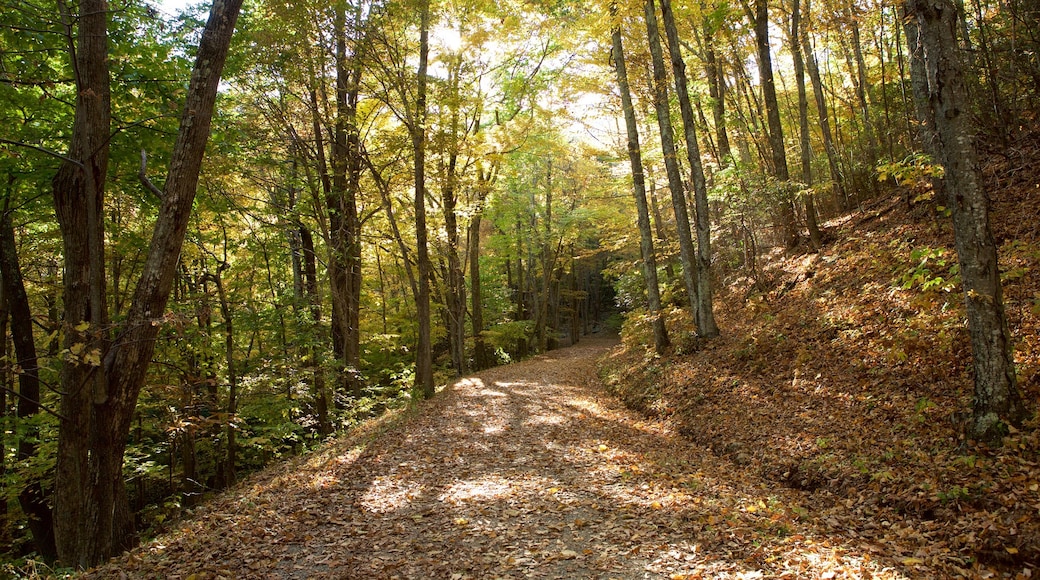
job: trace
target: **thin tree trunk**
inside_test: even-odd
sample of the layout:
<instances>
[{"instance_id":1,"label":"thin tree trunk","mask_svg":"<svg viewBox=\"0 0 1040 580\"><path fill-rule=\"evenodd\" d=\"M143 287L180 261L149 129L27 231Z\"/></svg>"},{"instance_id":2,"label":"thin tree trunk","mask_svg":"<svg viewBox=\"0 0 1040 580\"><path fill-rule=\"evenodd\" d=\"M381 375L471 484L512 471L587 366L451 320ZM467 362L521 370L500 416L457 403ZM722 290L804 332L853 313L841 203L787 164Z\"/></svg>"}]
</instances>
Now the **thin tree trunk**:
<instances>
[{"instance_id":1,"label":"thin tree trunk","mask_svg":"<svg viewBox=\"0 0 1040 580\"><path fill-rule=\"evenodd\" d=\"M225 359L227 371L228 387L228 398L226 410L225 428L227 445L225 458L220 470L221 474L220 483L221 487L229 487L236 481L237 445L236 436L238 384L234 356L234 329L232 312L223 283L222 273L228 266L227 261L218 264L216 273L211 276L217 289L219 304L224 325L225 345Z\"/></svg>"},{"instance_id":2,"label":"thin tree trunk","mask_svg":"<svg viewBox=\"0 0 1040 580\"><path fill-rule=\"evenodd\" d=\"M418 338L416 352L416 363L415 386L424 398L431 398L435 393L433 380L430 302L430 290L431 264L428 249L425 200L425 151L427 106L426 102L427 72L429 50L430 0L421 0L420 45L415 116L413 120L412 135L414 158L414 212L415 216L418 292L416 298L418 325Z\"/></svg>"},{"instance_id":3,"label":"thin tree trunk","mask_svg":"<svg viewBox=\"0 0 1040 580\"><path fill-rule=\"evenodd\" d=\"M315 335L310 340L310 359L311 391L315 401L315 413L317 417L319 433L328 436L333 430L329 414L330 408L329 394L326 384L324 369L321 364L321 339L328 336L322 336L321 325L321 299L318 292L316 254L313 237L309 229L300 224L299 230L303 267L303 286Z\"/></svg>"},{"instance_id":4,"label":"thin tree trunk","mask_svg":"<svg viewBox=\"0 0 1040 580\"><path fill-rule=\"evenodd\" d=\"M671 198L677 226L684 283L687 291L691 313L695 316L698 310L697 281L697 257L692 238L691 226L684 189L676 155L676 149L669 108L667 77L656 14L655 4L653 0L645 0L644 9L653 70L653 96Z\"/></svg>"},{"instance_id":5,"label":"thin tree trunk","mask_svg":"<svg viewBox=\"0 0 1040 580\"><path fill-rule=\"evenodd\" d=\"M907 42L910 70L910 81L917 128L916 137L919 144L926 154L935 162L941 162L940 142L936 127L936 120L930 100L929 80L925 59L926 50L922 42L919 24L905 12L908 8L904 5L903 23ZM932 176L930 180L934 196L935 206L946 206L948 203L946 191L946 182L942 177Z\"/></svg>"},{"instance_id":6,"label":"thin tree trunk","mask_svg":"<svg viewBox=\"0 0 1040 580\"><path fill-rule=\"evenodd\" d=\"M471 318L472 330L474 338L474 364L477 370L487 368L490 364L490 355L483 336L484 326L481 271L479 258L480 254L481 227L484 204L487 197L495 180L495 174L493 170L485 171L481 169L478 172L478 188L475 211L469 223L468 234L469 266L470 270Z\"/></svg>"},{"instance_id":7,"label":"thin tree trunk","mask_svg":"<svg viewBox=\"0 0 1040 580\"><path fill-rule=\"evenodd\" d=\"M806 219L810 236L810 241L814 249L819 250L822 246L822 236L818 226L811 187L812 183L810 139L808 116L808 105L805 78L805 68L799 41L802 33L800 26L801 21L800 0L792 0L791 21L791 27L788 39L789 49L792 55L797 88L800 137L800 153L802 173L802 180L807 189L804 196Z\"/></svg>"},{"instance_id":8,"label":"thin tree trunk","mask_svg":"<svg viewBox=\"0 0 1040 580\"><path fill-rule=\"evenodd\" d=\"M679 100L688 160L691 171L691 180L694 191L697 244L696 293L697 300L694 314L698 335L704 338L712 338L719 335L719 329L714 318L711 277L711 256L709 211L707 193L707 189L697 136L695 120L687 86L686 69L681 53L681 49L670 0L661 0L662 16L668 44L676 90Z\"/></svg>"},{"instance_id":9,"label":"thin tree trunk","mask_svg":"<svg viewBox=\"0 0 1040 580\"><path fill-rule=\"evenodd\" d=\"M10 328L16 364L21 369L18 373L18 384L17 417L21 420L28 420L40 411L40 388L38 359L33 332L32 315L20 268L14 231L11 215L6 208L0 220L0 278L2 278L4 301L10 317ZM46 560L53 560L56 556L53 527L53 515L40 480L35 478L29 480L19 492L18 498L22 510L26 515L36 549ZM31 427L21 432L17 442L17 461L25 461L36 455L38 428ZM5 342L6 336L0 335Z\"/></svg>"},{"instance_id":10,"label":"thin tree trunk","mask_svg":"<svg viewBox=\"0 0 1040 580\"><path fill-rule=\"evenodd\" d=\"M771 60L768 30L768 7L767 0L755 0L754 11L745 4L745 8L754 27L761 87L766 111L772 170L772 175L785 187L790 179L782 126ZM778 204L778 219L784 245L789 249L797 246L800 237L795 219L795 213L791 200L785 199Z\"/></svg>"},{"instance_id":11,"label":"thin tree trunk","mask_svg":"<svg viewBox=\"0 0 1040 580\"><path fill-rule=\"evenodd\" d=\"M725 168L731 161L732 152L729 140L725 116L726 98L726 81L715 51L714 37L717 32L710 27L709 20L705 18L704 29L704 39L705 67L708 83L718 148L718 164Z\"/></svg>"},{"instance_id":12,"label":"thin tree trunk","mask_svg":"<svg viewBox=\"0 0 1040 580\"><path fill-rule=\"evenodd\" d=\"M654 246L654 238L651 230L649 211L646 196L637 124L627 74L620 28L616 25L612 30L612 56L622 100L622 106L625 118L627 137L627 149L632 172L633 190L637 208L637 220L640 233L640 246L643 269L648 295L648 306L653 322L655 351L660 354L664 353L670 344L662 311ZM616 18L617 10L616 4L611 4L611 12Z\"/></svg>"},{"instance_id":13,"label":"thin tree trunk","mask_svg":"<svg viewBox=\"0 0 1040 580\"><path fill-rule=\"evenodd\" d=\"M818 65L807 34L803 32L799 38L803 49L804 61L812 84L820 129L825 152L827 157L831 180L838 198L845 209L849 208L850 204L841 175L838 157L831 131L827 106L823 85ZM808 0L806 0L806 12L809 12Z\"/></svg>"}]
</instances>

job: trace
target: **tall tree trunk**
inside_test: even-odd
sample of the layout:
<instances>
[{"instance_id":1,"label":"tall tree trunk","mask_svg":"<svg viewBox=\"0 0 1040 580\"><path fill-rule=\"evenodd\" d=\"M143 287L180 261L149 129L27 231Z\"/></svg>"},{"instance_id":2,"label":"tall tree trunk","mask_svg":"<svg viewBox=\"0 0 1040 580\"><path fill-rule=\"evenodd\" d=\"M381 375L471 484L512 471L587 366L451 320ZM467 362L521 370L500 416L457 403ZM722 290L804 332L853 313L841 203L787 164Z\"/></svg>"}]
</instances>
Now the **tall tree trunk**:
<instances>
[{"instance_id":1,"label":"tall tree trunk","mask_svg":"<svg viewBox=\"0 0 1040 580\"><path fill-rule=\"evenodd\" d=\"M691 226L684 189L676 155L676 149L668 102L667 74L664 63L654 0L646 0L644 6L649 45L652 59L653 73L653 97L659 128L663 154L678 234L684 282L688 295L691 312L695 317L698 311L697 280L697 258L692 238Z\"/></svg>"},{"instance_id":2,"label":"tall tree trunk","mask_svg":"<svg viewBox=\"0 0 1040 580\"><path fill-rule=\"evenodd\" d=\"M712 105L712 111L718 147L718 163L722 166L730 165L732 153L729 140L725 115L726 107L726 83L724 75L716 54L714 37L717 32L709 25L709 20L705 18L704 27L704 49L705 57L704 62Z\"/></svg>"},{"instance_id":3,"label":"tall tree trunk","mask_svg":"<svg viewBox=\"0 0 1040 580\"><path fill-rule=\"evenodd\" d=\"M220 467L220 487L229 487L236 482L237 446L236 436L237 430L237 407L238 385L234 355L234 329L232 312L223 283L222 272L227 269L228 265L226 261L218 263L216 273L212 274L212 279L217 289L219 304L224 327L225 349L225 362L227 370L228 392L228 399L226 409L225 429L227 446L224 460Z\"/></svg>"},{"instance_id":4,"label":"tall tree trunk","mask_svg":"<svg viewBox=\"0 0 1040 580\"><path fill-rule=\"evenodd\" d=\"M929 81L925 58L926 49L922 42L919 23L904 12L908 8L904 5L903 19L909 57L911 94L913 99L917 131L916 137L920 146L933 162L941 162L941 154L935 116L930 99ZM936 206L947 206L946 181L941 177L933 175L930 179Z\"/></svg>"},{"instance_id":5,"label":"tall tree trunk","mask_svg":"<svg viewBox=\"0 0 1040 580\"><path fill-rule=\"evenodd\" d=\"M690 100L687 86L686 67L682 58L680 44L670 0L661 0L662 14L683 124L686 147L694 192L697 240L697 267L696 271L697 301L694 314L698 335L705 338L712 338L720 335L713 311L711 271L710 220L707 193L707 189L697 136L693 109Z\"/></svg>"},{"instance_id":6,"label":"tall tree trunk","mask_svg":"<svg viewBox=\"0 0 1040 580\"><path fill-rule=\"evenodd\" d=\"M458 196L459 116L459 83L463 58L459 54L454 56L449 72L448 85L450 93L449 106L451 110L448 132L447 162L442 169L444 174L441 192L442 212L444 219L444 229L447 242L447 263L445 275L445 302L450 353L453 367L458 375L466 374L467 364L465 348L465 316L466 308L465 291L465 281L459 249L460 243L457 208Z\"/></svg>"},{"instance_id":7,"label":"tall tree trunk","mask_svg":"<svg viewBox=\"0 0 1040 580\"><path fill-rule=\"evenodd\" d=\"M746 10L754 28L761 87L766 111L772 175L785 187L790 178L786 155L782 125L771 60L768 26L768 0L755 0L754 10L745 5ZM778 220L785 247L792 248L798 244L800 238L792 202L785 198L778 204Z\"/></svg>"},{"instance_id":8,"label":"tall tree trunk","mask_svg":"<svg viewBox=\"0 0 1040 580\"><path fill-rule=\"evenodd\" d=\"M484 325L481 271L479 258L480 254L481 227L484 205L496 178L496 171L478 169L478 188L475 210L468 227L468 242L470 275L471 313L471 321L474 340L474 364L477 370L487 368L490 364L490 355L483 336Z\"/></svg>"},{"instance_id":9,"label":"tall tree trunk","mask_svg":"<svg viewBox=\"0 0 1040 580\"><path fill-rule=\"evenodd\" d=\"M905 13L917 23L919 41L923 48L927 75L928 101L932 106L928 114L934 117L954 227L954 234L963 283L972 345L975 382L971 437L998 445L1006 431L1006 423L1019 426L1027 412L1017 388L1010 336L1004 311L996 248L989 226L988 201L982 186L969 118L962 66L956 39L956 9L949 0L908 0Z\"/></svg>"},{"instance_id":10,"label":"tall tree trunk","mask_svg":"<svg viewBox=\"0 0 1040 580\"><path fill-rule=\"evenodd\" d=\"M804 62L812 84L821 136L828 162L830 176L837 198L845 209L849 208L850 204L839 167L838 155L834 143L830 126L829 115L825 98L824 89L818 65L807 34L803 30L799 39L803 49ZM809 13L809 0L806 0L805 12Z\"/></svg>"},{"instance_id":11,"label":"tall tree trunk","mask_svg":"<svg viewBox=\"0 0 1040 580\"><path fill-rule=\"evenodd\" d=\"M62 234L65 260L64 293L64 347L72 353L100 355L107 346L107 317L104 306L104 273L98 270L104 262L102 213L108 158L111 107L107 36L107 2L103 0L81 0L77 16L63 11L62 18L71 39L74 18L78 23L77 44L69 49L75 55L76 89L75 117L68 161L62 164L52 183L56 211ZM111 553L125 546L133 528L121 473L113 468L121 464L123 441L112 441L105 427L94 422L95 404L106 398L103 370L80 356L63 364L60 377L63 391L59 411L61 415L55 484L55 530L58 555L65 565L84 567L93 563L98 554ZM108 476L103 487L96 485L98 475Z\"/></svg>"},{"instance_id":12,"label":"tall tree trunk","mask_svg":"<svg viewBox=\"0 0 1040 580\"><path fill-rule=\"evenodd\" d=\"M17 417L21 420L28 420L40 411L40 388L38 359L33 332L33 319L20 268L12 219L6 207L0 219L0 278L2 278L4 301L10 317L10 328L17 366L21 369L18 375ZM40 480L34 478L27 482L18 495L20 505L27 518L29 527L37 552L47 560L53 560L56 556L53 527L53 515ZM17 445L17 461L24 461L36 455L38 430L32 427L20 434Z\"/></svg>"},{"instance_id":13,"label":"tall tree trunk","mask_svg":"<svg viewBox=\"0 0 1040 580\"><path fill-rule=\"evenodd\" d=\"M637 123L628 80L621 34L619 26L615 25L612 30L612 55L621 96L627 135L627 149L632 172L633 190L637 208L637 221L640 234L640 246L643 270L648 296L648 308L653 321L655 351L660 354L664 353L670 343L661 306L656 260L654 249L654 237L651 229L648 205L646 195ZM617 17L617 5L612 3L611 8L612 16Z\"/></svg>"},{"instance_id":14,"label":"tall tree trunk","mask_svg":"<svg viewBox=\"0 0 1040 580\"><path fill-rule=\"evenodd\" d=\"M867 92L867 87L869 82L864 57L858 18L854 5L850 4L846 9L846 16L851 37L849 42L855 65L851 72L856 96L864 126L864 130L867 143L867 158L863 161L866 167L873 170L878 158L878 145L874 122L870 110L870 103ZM871 183L873 188L877 189L877 181L872 179Z\"/></svg>"},{"instance_id":15,"label":"tall tree trunk","mask_svg":"<svg viewBox=\"0 0 1040 580\"><path fill-rule=\"evenodd\" d=\"M360 362L360 344L361 228L356 201L360 177L360 143L356 121L359 86L360 62L356 53L351 61L347 56L347 19L345 3L341 2L336 5L335 21L336 55L336 116L332 155L332 188L328 200L330 239L331 237L329 270L333 299L334 346L342 364L340 383L342 389L356 398L360 396L362 387L358 370Z\"/></svg>"},{"instance_id":16,"label":"tall tree trunk","mask_svg":"<svg viewBox=\"0 0 1040 580\"><path fill-rule=\"evenodd\" d=\"M416 234L417 277L418 291L416 298L418 325L418 336L416 352L416 363L415 386L424 398L430 398L436 393L433 380L432 357L430 292L430 281L432 270L428 249L425 200L425 152L427 105L427 71L429 51L430 0L421 0L420 44L416 100L412 131L412 142L414 154L414 214Z\"/></svg>"},{"instance_id":17,"label":"tall tree trunk","mask_svg":"<svg viewBox=\"0 0 1040 580\"><path fill-rule=\"evenodd\" d=\"M792 4L788 44L792 57L798 96L798 106L800 137L800 152L802 175L802 181L805 185L807 190L804 194L804 206L811 244L816 251L822 247L822 236L818 226L811 187L812 183L810 140L808 113L808 104L805 77L805 67L799 40L801 36L801 21L800 0L792 0Z\"/></svg>"},{"instance_id":18,"label":"tall tree trunk","mask_svg":"<svg viewBox=\"0 0 1040 580\"><path fill-rule=\"evenodd\" d=\"M309 306L309 311L314 331L318 335L310 338L311 391L315 402L315 412L317 416L319 433L323 435L329 435L333 430L330 418L330 399L326 383L324 369L320 363L321 357L320 343L322 338L321 333L321 299L318 293L318 286L316 261L316 254L313 237L309 229L302 225L298 228L301 242L303 269L303 287Z\"/></svg>"},{"instance_id":19,"label":"tall tree trunk","mask_svg":"<svg viewBox=\"0 0 1040 580\"><path fill-rule=\"evenodd\" d=\"M77 88L76 114L69 158L54 179L54 198L62 232L65 261L65 347L83 354L62 364L60 415L54 498L55 536L59 559L64 566L86 568L130 545L133 526L122 473L123 456L133 414L155 346L159 319L166 308L191 211L221 74L242 0L215 0L199 48L149 250L141 276L119 334L107 350L105 328L101 209L107 164L110 111L109 77L107 67L107 6L104 0L81 0L76 52Z\"/></svg>"}]
</instances>

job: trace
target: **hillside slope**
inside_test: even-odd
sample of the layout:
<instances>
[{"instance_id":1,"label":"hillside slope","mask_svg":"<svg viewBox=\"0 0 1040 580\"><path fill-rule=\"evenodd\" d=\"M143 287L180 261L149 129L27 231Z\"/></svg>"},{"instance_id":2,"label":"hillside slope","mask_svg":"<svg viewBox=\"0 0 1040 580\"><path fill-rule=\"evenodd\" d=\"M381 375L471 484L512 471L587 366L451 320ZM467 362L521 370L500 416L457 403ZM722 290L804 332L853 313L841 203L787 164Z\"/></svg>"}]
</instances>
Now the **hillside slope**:
<instances>
[{"instance_id":1,"label":"hillside slope","mask_svg":"<svg viewBox=\"0 0 1040 580\"><path fill-rule=\"evenodd\" d=\"M704 344L689 339L673 356L653 357L639 342L646 329L626 327L626 348L613 357L604 376L630 406L668 419L680 433L712 449L718 457L753 469L779 486L811 492L806 517L825 529L849 531L904 565L912 577L978 577L997 572L1028 578L1040 561L1040 438L1035 419L1009 437L1002 449L987 449L964 440L972 389L970 349L948 218L936 217L932 204L908 205L906 192L896 192L828 225L829 244L819 253L773 258L764 270L765 292L748 292L747 286L723 288L716 303L723 337ZM1035 143L988 158L984 171L993 203L992 225L1000 247L1006 306L1014 338L1020 388L1032 412L1040 396L1040 199L1039 149ZM673 330L684 322L671 320Z\"/></svg>"}]
</instances>

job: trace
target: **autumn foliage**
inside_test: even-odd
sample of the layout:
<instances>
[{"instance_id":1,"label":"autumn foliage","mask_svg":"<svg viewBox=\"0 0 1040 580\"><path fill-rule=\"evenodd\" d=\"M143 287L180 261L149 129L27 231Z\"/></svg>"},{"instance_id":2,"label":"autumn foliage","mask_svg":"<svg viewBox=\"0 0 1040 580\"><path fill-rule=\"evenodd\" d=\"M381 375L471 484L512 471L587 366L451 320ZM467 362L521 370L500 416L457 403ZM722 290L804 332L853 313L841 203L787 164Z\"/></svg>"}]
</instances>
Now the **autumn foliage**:
<instances>
[{"instance_id":1,"label":"autumn foliage","mask_svg":"<svg viewBox=\"0 0 1040 580\"><path fill-rule=\"evenodd\" d=\"M720 460L746 466L777 486L799 492L807 518L820 530L853 536L862 548L895 562L907 577L983 577L995 571L1028 575L1040 558L1040 492L1040 435L1034 418L1021 430L1012 428L1001 449L966 441L972 395L971 354L950 227L930 202L908 205L909 191L899 190L826 225L831 242L819 253L772 257L764 268L762 285L731 284L718 312L725 336L706 344L691 339L666 358L648 355L637 336L648 332L635 321L627 328L626 350L615 357L605 372L614 389L630 405L671 422L679 432L710 449ZM1023 397L1034 405L1040 395L1040 284L1035 274L1040 264L1039 193L1031 163L1039 151L1033 142L1018 159L990 154L983 170L993 203L995 236L1000 244L1001 270ZM678 313L670 326L689 323Z\"/></svg>"}]
</instances>

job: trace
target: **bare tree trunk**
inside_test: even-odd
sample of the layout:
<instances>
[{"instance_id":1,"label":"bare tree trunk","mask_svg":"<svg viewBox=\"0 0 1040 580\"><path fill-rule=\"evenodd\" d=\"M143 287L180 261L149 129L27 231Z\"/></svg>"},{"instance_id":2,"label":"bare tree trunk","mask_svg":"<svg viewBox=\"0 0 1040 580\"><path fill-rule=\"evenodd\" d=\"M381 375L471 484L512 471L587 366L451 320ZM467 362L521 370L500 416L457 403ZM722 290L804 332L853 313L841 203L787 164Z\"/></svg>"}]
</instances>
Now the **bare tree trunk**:
<instances>
[{"instance_id":1,"label":"bare tree trunk","mask_svg":"<svg viewBox=\"0 0 1040 580\"><path fill-rule=\"evenodd\" d=\"M922 44L919 23L905 13L903 19L910 64L910 81L917 128L916 137L922 149L935 162L941 162L941 156L939 136L936 127L936 120L930 99L928 74L925 59L925 48ZM935 206L945 206L949 203L946 197L946 181L938 176L931 176L930 181L934 195ZM904 6L904 12L908 7Z\"/></svg>"},{"instance_id":2,"label":"bare tree trunk","mask_svg":"<svg viewBox=\"0 0 1040 580\"><path fill-rule=\"evenodd\" d=\"M223 283L222 273L228 266L226 260L217 264L216 272L210 276L216 287L224 327L225 349L225 360L227 369L228 395L226 410L225 428L227 445L224 461L220 467L220 487L230 487L236 480L237 447L236 434L238 385L234 355L234 329L232 312Z\"/></svg>"},{"instance_id":3,"label":"bare tree trunk","mask_svg":"<svg viewBox=\"0 0 1040 580\"><path fill-rule=\"evenodd\" d=\"M689 96L685 66L681 53L681 49L670 0L661 0L662 14L683 124L688 161L690 165L692 183L694 191L697 243L696 294L697 300L694 314L698 335L704 338L712 338L719 335L719 329L715 320L713 308L711 273L710 221L706 183L700 153L693 110Z\"/></svg>"},{"instance_id":4,"label":"bare tree trunk","mask_svg":"<svg viewBox=\"0 0 1040 580\"><path fill-rule=\"evenodd\" d=\"M670 344L661 307L653 234L651 230L649 211L646 196L637 124L626 69L620 28L615 26L612 31L612 56L621 95L628 139L627 148L633 177L633 191L637 208L637 218L641 241L640 245L643 269L648 295L648 306L653 320L655 351L662 355ZM611 4L612 15L617 13L616 4Z\"/></svg>"},{"instance_id":5,"label":"bare tree trunk","mask_svg":"<svg viewBox=\"0 0 1040 580\"><path fill-rule=\"evenodd\" d=\"M755 0L754 10L745 4L745 9L754 28L760 79L766 111L772 170L772 174L783 186L790 180L782 126L771 60L768 30L768 0ZM795 219L795 213L791 200L785 199L778 204L778 221L783 237L784 244L788 249L797 246L800 237Z\"/></svg>"},{"instance_id":6,"label":"bare tree trunk","mask_svg":"<svg viewBox=\"0 0 1040 580\"><path fill-rule=\"evenodd\" d=\"M311 391L315 401L315 412L317 416L319 433L326 436L333 431L329 413L330 409L329 393L326 384L324 369L320 363L321 357L321 350L319 346L321 332L321 299L318 293L316 254L313 237L309 229L301 225L299 229L301 243L303 284L304 294L308 302L310 315L315 333L320 335L311 338L310 355Z\"/></svg>"},{"instance_id":7,"label":"bare tree trunk","mask_svg":"<svg viewBox=\"0 0 1040 580\"><path fill-rule=\"evenodd\" d=\"M490 364L490 355L483 336L484 325L482 293L481 271L479 259L480 255L481 226L484 204L487 197L496 178L494 170L485 171L479 168L478 177L476 207L468 227L468 240L471 298L471 321L474 340L474 365L477 370L487 368Z\"/></svg>"},{"instance_id":8,"label":"bare tree trunk","mask_svg":"<svg viewBox=\"0 0 1040 580\"><path fill-rule=\"evenodd\" d=\"M342 389L354 397L360 397L362 387L358 370L360 359L360 344L361 228L356 201L360 177L360 146L356 119L359 84L360 64L356 54L352 63L347 58L346 12L345 3L338 3L335 17L336 59L336 105L337 109L332 154L332 186L327 202L329 212L330 254L329 271L333 297L333 315L334 345L342 364L340 382Z\"/></svg>"},{"instance_id":9,"label":"bare tree trunk","mask_svg":"<svg viewBox=\"0 0 1040 580\"><path fill-rule=\"evenodd\" d=\"M416 298L418 325L418 338L416 352L416 366L415 385L425 399L432 397L435 392L432 368L431 318L430 311L430 289L431 265L428 249L425 200L425 151L427 107L426 103L427 69L429 50L430 7L429 0L421 0L420 46L415 116L413 120L412 135L414 158L414 211L415 215L418 292Z\"/></svg>"},{"instance_id":10,"label":"bare tree trunk","mask_svg":"<svg viewBox=\"0 0 1040 580\"><path fill-rule=\"evenodd\" d=\"M810 236L810 241L814 249L819 250L822 246L822 236L817 223L816 214L812 192L810 187L812 183L810 139L808 116L808 105L805 78L804 62L799 41L801 34L801 24L800 0L792 0L791 27L788 39L788 45L792 56L797 88L800 137L800 152L802 171L802 180L808 190L804 195L806 219Z\"/></svg>"},{"instance_id":11,"label":"bare tree trunk","mask_svg":"<svg viewBox=\"0 0 1040 580\"><path fill-rule=\"evenodd\" d=\"M1027 412L1017 388L1010 336L1003 305L996 247L989 227L988 202L982 186L967 109L967 99L955 30L957 9L947 0L907 0L906 14L916 22L927 72L928 102L932 105L927 114L934 117L953 221L955 241L962 275L972 345L975 382L972 424L970 430L971 437L993 444L999 444L1007 429L1005 424L1020 425Z\"/></svg>"},{"instance_id":12,"label":"bare tree trunk","mask_svg":"<svg viewBox=\"0 0 1040 580\"><path fill-rule=\"evenodd\" d=\"M644 6L649 45L652 58L653 74L653 95L662 146L663 154L678 234L684 283L687 291L691 313L695 316L698 310L697 281L697 257L693 242L685 192L676 156L676 149L668 102L667 72L665 68L654 0L646 0Z\"/></svg>"},{"instance_id":13,"label":"bare tree trunk","mask_svg":"<svg viewBox=\"0 0 1040 580\"><path fill-rule=\"evenodd\" d=\"M818 119L832 183L838 198L845 209L849 208L850 204L841 175L838 162L838 156L832 135L823 85L815 55L811 46L808 35L803 30L799 39L803 49L804 60L812 84ZM805 11L809 12L808 0L806 0Z\"/></svg>"},{"instance_id":14,"label":"bare tree trunk","mask_svg":"<svg viewBox=\"0 0 1040 580\"><path fill-rule=\"evenodd\" d=\"M32 315L21 272L12 220L7 208L0 219L0 276L2 280L4 301L10 317L10 328L16 364L22 369L18 374L17 418L27 420L40 412L40 388L38 358L33 333ZM29 480L19 492L18 497L21 508L26 515L30 531L37 551L47 560L53 560L56 556L53 527L53 515L40 480L35 478ZM32 426L25 431L20 431L17 447L17 461L25 461L36 454L38 429ZM6 342L6 337L0 334L0 338Z\"/></svg>"},{"instance_id":15,"label":"bare tree trunk","mask_svg":"<svg viewBox=\"0 0 1040 580\"><path fill-rule=\"evenodd\" d=\"M724 75L716 54L714 36L718 32L710 27L709 20L705 18L704 29L704 39L705 67L712 106L713 119L717 138L718 154L718 163L722 166L728 165L731 161L732 152L729 140L725 116L726 106L726 83Z\"/></svg>"}]
</instances>

